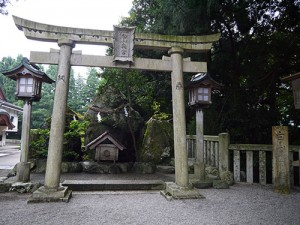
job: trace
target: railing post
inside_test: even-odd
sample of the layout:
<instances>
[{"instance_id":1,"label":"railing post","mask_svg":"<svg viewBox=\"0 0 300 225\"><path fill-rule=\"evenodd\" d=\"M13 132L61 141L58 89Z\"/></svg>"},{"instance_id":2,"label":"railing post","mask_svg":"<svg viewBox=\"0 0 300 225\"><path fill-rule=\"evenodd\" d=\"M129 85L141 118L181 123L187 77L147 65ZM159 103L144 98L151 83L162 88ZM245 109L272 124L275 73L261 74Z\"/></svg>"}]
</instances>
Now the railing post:
<instances>
[{"instance_id":1,"label":"railing post","mask_svg":"<svg viewBox=\"0 0 300 225\"><path fill-rule=\"evenodd\" d=\"M246 172L247 178L246 176L247 183L253 183L253 151L247 151L246 154Z\"/></svg>"},{"instance_id":2,"label":"railing post","mask_svg":"<svg viewBox=\"0 0 300 225\"><path fill-rule=\"evenodd\" d=\"M230 137L228 133L220 133L219 136L219 168L220 172L223 171L228 171L229 169L229 147Z\"/></svg>"}]
</instances>

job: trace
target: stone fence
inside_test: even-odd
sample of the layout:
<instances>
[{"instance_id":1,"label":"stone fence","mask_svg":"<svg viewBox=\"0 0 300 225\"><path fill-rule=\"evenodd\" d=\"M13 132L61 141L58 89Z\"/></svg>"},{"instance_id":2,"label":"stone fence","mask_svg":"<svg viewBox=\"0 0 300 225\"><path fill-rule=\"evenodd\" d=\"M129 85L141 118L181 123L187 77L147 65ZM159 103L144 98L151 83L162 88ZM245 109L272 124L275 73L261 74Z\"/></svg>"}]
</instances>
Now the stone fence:
<instances>
[{"instance_id":1,"label":"stone fence","mask_svg":"<svg viewBox=\"0 0 300 225\"><path fill-rule=\"evenodd\" d=\"M223 170L230 170L234 175L234 180L237 182L258 183L263 184L270 183L274 183L272 171L274 166L273 163L272 145L252 144L231 144L229 138L229 134L225 133L222 133L217 136L212 136L204 135L204 158L206 166L213 166ZM290 168L290 180L291 186L298 185L300 184L300 146L288 145ZM189 158L194 158L196 149L196 135L187 135L187 149Z\"/></svg>"},{"instance_id":2,"label":"stone fence","mask_svg":"<svg viewBox=\"0 0 300 225\"><path fill-rule=\"evenodd\" d=\"M21 140L15 139L6 139L6 143L9 144L7 143L12 144L20 145L21 144Z\"/></svg>"}]
</instances>

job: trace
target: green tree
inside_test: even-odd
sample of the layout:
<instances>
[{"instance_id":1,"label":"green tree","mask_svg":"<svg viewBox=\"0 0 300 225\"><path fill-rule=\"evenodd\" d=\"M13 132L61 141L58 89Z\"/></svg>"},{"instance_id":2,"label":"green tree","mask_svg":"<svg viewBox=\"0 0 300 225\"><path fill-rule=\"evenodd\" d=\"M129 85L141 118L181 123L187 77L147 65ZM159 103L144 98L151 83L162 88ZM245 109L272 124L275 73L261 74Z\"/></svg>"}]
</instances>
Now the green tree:
<instances>
[{"instance_id":1,"label":"green tree","mask_svg":"<svg viewBox=\"0 0 300 225\"><path fill-rule=\"evenodd\" d=\"M15 94L15 88L16 86L15 81L6 77L2 74L1 73L0 80L0 84L3 91L6 97L8 102L19 105L22 104L16 99ZM17 59L13 59L12 57L4 57L0 63L0 71L7 71L11 70L20 64L23 58L23 56L22 55L18 55Z\"/></svg>"},{"instance_id":2,"label":"green tree","mask_svg":"<svg viewBox=\"0 0 300 225\"><path fill-rule=\"evenodd\" d=\"M41 100L39 102L35 102L33 103L32 116L32 128L35 129L48 127L51 124L47 124L47 120L51 117L52 110L53 108L54 98L55 84L56 83L52 84L43 83L42 86ZM45 73L52 79L55 80L57 75L57 66L55 65L50 65L47 69ZM40 67L44 72L44 69L41 65Z\"/></svg>"},{"instance_id":3,"label":"green tree","mask_svg":"<svg viewBox=\"0 0 300 225\"><path fill-rule=\"evenodd\" d=\"M270 142L271 126L300 120L291 118L294 114L292 109L286 110L287 105L283 105L278 94L290 95L290 90L284 91L287 86L281 84L280 77L300 70L299 65L299 12L300 2L285 0L280 1L270 0L248 1L244 0L206 1L185 0L181 1L159 0L152 1L148 0L135 0L129 18L123 21L123 25L130 25L137 26L138 32L153 32L163 34L197 35L220 32L221 36L220 42L214 45L211 54L205 55L192 55L193 60L207 60L211 76L216 80L223 83L224 87L221 93L213 95L213 104L205 115L205 132L217 134L218 132L229 131L234 142L248 142L263 143ZM290 114L288 119L282 115L283 111ZM149 53L138 52L149 57ZM152 57L158 54L150 52Z\"/></svg>"}]
</instances>

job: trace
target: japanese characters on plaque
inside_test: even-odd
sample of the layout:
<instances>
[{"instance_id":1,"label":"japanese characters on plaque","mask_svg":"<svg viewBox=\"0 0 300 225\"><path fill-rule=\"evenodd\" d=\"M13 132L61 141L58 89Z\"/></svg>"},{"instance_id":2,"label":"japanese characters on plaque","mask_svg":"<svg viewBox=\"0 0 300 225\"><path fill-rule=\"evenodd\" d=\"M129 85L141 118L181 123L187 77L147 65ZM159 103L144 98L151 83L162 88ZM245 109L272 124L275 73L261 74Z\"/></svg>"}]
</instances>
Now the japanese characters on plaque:
<instances>
[{"instance_id":1,"label":"japanese characters on plaque","mask_svg":"<svg viewBox=\"0 0 300 225\"><path fill-rule=\"evenodd\" d=\"M133 27L124 27L114 26L114 41L113 45L114 51L114 61L129 62L133 62L133 54L134 40L135 28Z\"/></svg>"}]
</instances>

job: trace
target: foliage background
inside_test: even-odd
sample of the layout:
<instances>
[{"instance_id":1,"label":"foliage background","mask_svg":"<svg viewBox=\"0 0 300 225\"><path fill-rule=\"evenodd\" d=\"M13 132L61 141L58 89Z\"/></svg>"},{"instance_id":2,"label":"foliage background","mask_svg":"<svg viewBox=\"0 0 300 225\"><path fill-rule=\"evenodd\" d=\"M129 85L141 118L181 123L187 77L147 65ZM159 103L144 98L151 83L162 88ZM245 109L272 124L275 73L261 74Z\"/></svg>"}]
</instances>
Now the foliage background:
<instances>
[{"instance_id":1,"label":"foliage background","mask_svg":"<svg viewBox=\"0 0 300 225\"><path fill-rule=\"evenodd\" d=\"M300 0L209 0L205 1L197 0L134 0L129 17L122 20L121 25L136 26L136 32L156 33L171 35L201 35L213 33L221 33L220 42L214 44L212 51L206 54L191 54L192 60L197 61L207 60L210 75L217 81L225 85L221 92L213 94L213 104L204 113L204 134L216 134L222 132L229 132L233 143L271 143L271 127L277 125L289 125L290 144L299 144L300 112L294 109L291 85L282 83L281 78L300 71ZM142 115L145 122L155 114L153 107L155 102L159 104L161 112L167 115L172 114L172 106L170 74L166 73L112 69L103 69L103 73L99 73L97 69L92 68L88 71L86 82L82 76L75 77L72 71L71 76L68 104L71 109L83 115L92 103L93 98L108 86L118 90L128 104ZM33 106L33 128L47 128L46 118L50 118L52 112L54 85L43 85L42 100ZM20 105L23 103L14 100L14 83L0 75L0 84L10 102ZM145 51L137 50L134 57L159 58L169 53L151 50ZM2 59L0 63L0 70L10 69L17 65L22 56L14 59L8 56ZM188 133L195 133L195 114L186 104L186 110ZM56 66L48 66L45 72L55 80L56 74ZM186 74L185 79L185 85L189 81L192 75ZM111 48L106 54L112 54ZM5 9L1 4L0 8Z\"/></svg>"}]
</instances>

